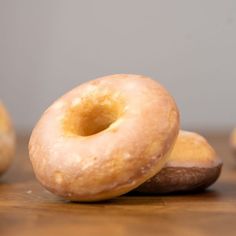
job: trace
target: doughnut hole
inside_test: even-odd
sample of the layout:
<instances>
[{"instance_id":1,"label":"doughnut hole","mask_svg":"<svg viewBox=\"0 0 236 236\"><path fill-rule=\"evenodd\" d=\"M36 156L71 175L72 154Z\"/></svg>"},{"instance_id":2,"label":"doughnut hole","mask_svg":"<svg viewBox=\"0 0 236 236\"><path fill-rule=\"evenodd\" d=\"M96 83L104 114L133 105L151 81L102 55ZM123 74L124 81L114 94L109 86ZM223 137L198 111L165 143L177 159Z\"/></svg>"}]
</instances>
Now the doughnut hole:
<instances>
[{"instance_id":1,"label":"doughnut hole","mask_svg":"<svg viewBox=\"0 0 236 236\"><path fill-rule=\"evenodd\" d=\"M78 136L88 136L93 135L105 130L121 116L123 112L124 108L124 103L122 99L118 97L114 97L113 95L107 95L99 96L95 94L86 97L82 99L76 106L72 106L68 111L63 122L64 131L68 134Z\"/></svg>"}]
</instances>

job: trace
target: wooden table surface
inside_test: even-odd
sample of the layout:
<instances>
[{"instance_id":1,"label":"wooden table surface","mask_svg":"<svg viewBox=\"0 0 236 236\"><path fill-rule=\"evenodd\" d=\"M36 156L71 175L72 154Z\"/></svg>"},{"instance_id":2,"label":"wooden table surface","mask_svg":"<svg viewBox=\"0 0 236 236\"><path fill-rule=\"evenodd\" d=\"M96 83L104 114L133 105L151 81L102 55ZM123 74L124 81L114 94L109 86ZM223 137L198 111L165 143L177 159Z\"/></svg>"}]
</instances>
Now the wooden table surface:
<instances>
[{"instance_id":1,"label":"wooden table surface","mask_svg":"<svg viewBox=\"0 0 236 236\"><path fill-rule=\"evenodd\" d=\"M42 188L35 179L31 167L28 157L27 149L28 135L18 137L18 147L15 161L12 167L0 180L0 235L21 235L79 235L83 236L90 235L109 235L113 236L134 235L189 235L193 236L198 235L236 235L236 158L234 159L229 148L227 135L218 133L213 135L206 135L224 161L224 165L221 177L208 191L196 194L182 195L156 196L144 196L126 195L107 202L88 204L71 203L63 200L53 195Z\"/></svg>"}]
</instances>

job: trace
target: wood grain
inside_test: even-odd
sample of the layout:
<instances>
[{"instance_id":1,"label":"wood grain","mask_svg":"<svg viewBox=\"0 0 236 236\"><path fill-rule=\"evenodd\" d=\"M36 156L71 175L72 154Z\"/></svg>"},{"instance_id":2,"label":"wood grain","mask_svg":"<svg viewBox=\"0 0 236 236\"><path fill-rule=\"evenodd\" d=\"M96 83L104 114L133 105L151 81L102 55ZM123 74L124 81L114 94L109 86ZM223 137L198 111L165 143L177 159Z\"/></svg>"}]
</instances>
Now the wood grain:
<instances>
[{"instance_id":1,"label":"wood grain","mask_svg":"<svg viewBox=\"0 0 236 236\"><path fill-rule=\"evenodd\" d=\"M198 235L236 235L236 162L230 152L227 135L220 133L219 134L207 135L210 141L224 161L223 171L219 181L215 184L207 191L195 194L183 195L155 196L148 196L126 195L113 200L100 203L86 204L71 203L63 200L53 195L42 188L34 178L28 156L27 148L28 136L19 135L18 142L18 148L14 164L10 170L0 180L0 236L11 235L65 235L110 235L114 236L135 235L189 235L193 236Z\"/></svg>"}]
</instances>

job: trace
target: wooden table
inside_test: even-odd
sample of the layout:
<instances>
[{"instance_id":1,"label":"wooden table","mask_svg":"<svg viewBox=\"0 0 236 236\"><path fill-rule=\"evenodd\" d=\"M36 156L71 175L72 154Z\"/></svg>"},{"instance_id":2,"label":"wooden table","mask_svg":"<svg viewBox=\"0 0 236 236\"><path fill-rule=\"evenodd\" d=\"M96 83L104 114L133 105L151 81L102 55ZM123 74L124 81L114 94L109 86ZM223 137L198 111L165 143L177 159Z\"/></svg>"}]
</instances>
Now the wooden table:
<instances>
[{"instance_id":1,"label":"wooden table","mask_svg":"<svg viewBox=\"0 0 236 236\"><path fill-rule=\"evenodd\" d=\"M218 182L211 187L208 191L196 194L182 195L158 196L142 196L126 195L107 202L88 204L78 204L65 201L53 195L42 188L37 182L34 177L28 157L27 148L28 136L19 136L18 141L18 148L14 164L10 170L0 179L0 236L15 235L19 236L24 235L79 235L83 236L90 235L109 235L113 236L134 235L189 235L193 236L198 235L236 235L236 157L234 161L229 148L227 135L221 134L216 134L212 135L207 135L211 144L215 147L218 153L224 160L224 166L222 174Z\"/></svg>"}]
</instances>

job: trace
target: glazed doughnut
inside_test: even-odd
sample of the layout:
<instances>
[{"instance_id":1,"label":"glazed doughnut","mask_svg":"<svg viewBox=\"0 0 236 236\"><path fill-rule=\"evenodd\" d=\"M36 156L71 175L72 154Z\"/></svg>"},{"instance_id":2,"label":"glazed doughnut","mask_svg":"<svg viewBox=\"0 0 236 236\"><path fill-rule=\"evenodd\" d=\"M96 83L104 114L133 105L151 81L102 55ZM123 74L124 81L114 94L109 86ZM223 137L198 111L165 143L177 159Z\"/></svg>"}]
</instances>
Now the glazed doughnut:
<instances>
[{"instance_id":1,"label":"glazed doughnut","mask_svg":"<svg viewBox=\"0 0 236 236\"><path fill-rule=\"evenodd\" d=\"M221 159L218 157L213 149L206 140L206 139L199 135L195 133L184 131L180 131L176 142L172 152L167 161L164 168L156 175L137 188L136 191L144 193L159 194L175 192L194 191L204 189L206 188L215 182L219 176L221 171L222 163Z\"/></svg>"},{"instance_id":2,"label":"glazed doughnut","mask_svg":"<svg viewBox=\"0 0 236 236\"><path fill-rule=\"evenodd\" d=\"M179 129L179 114L174 100L162 86L153 80L144 76L119 74L104 77L82 84L60 98L47 109L32 132L29 144L30 159L37 178L44 187L57 195L73 201L95 201L109 199L125 193L137 187L155 174L162 168L171 149L175 142Z\"/></svg>"},{"instance_id":3,"label":"glazed doughnut","mask_svg":"<svg viewBox=\"0 0 236 236\"><path fill-rule=\"evenodd\" d=\"M10 117L5 108L2 102L0 100L0 175L4 173L9 167L12 161L14 155L15 147L15 135L10 118Z\"/></svg>"}]
</instances>

